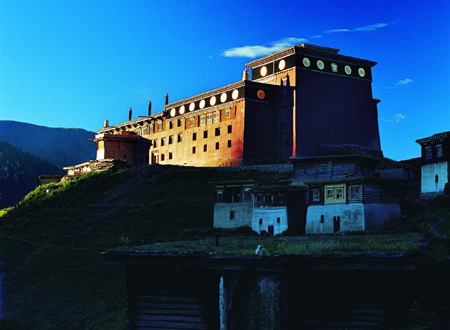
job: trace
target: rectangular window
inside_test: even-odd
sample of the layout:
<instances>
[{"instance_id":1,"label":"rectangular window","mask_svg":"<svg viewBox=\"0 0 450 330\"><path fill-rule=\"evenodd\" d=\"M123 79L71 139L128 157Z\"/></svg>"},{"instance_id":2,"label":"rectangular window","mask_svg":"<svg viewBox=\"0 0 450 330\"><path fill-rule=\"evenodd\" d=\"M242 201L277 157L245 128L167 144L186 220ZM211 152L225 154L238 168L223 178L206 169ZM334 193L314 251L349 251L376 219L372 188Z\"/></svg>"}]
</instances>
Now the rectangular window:
<instances>
[{"instance_id":1,"label":"rectangular window","mask_svg":"<svg viewBox=\"0 0 450 330\"><path fill-rule=\"evenodd\" d=\"M345 192L345 184L338 184L336 185L329 185L325 186L326 197L325 200L325 204L340 203L345 203L346 199Z\"/></svg>"},{"instance_id":2,"label":"rectangular window","mask_svg":"<svg viewBox=\"0 0 450 330\"><path fill-rule=\"evenodd\" d=\"M160 131L162 130L162 121L158 121L157 124L157 130Z\"/></svg>"},{"instance_id":3,"label":"rectangular window","mask_svg":"<svg viewBox=\"0 0 450 330\"><path fill-rule=\"evenodd\" d=\"M178 127L181 127L183 123L182 117L181 119L180 117L177 121L178 123Z\"/></svg>"},{"instance_id":4,"label":"rectangular window","mask_svg":"<svg viewBox=\"0 0 450 330\"><path fill-rule=\"evenodd\" d=\"M192 136L192 140L195 141L197 140L197 133L194 132Z\"/></svg>"},{"instance_id":5,"label":"rectangular window","mask_svg":"<svg viewBox=\"0 0 450 330\"><path fill-rule=\"evenodd\" d=\"M228 134L232 133L232 125L228 125L227 130Z\"/></svg>"},{"instance_id":6,"label":"rectangular window","mask_svg":"<svg viewBox=\"0 0 450 330\"><path fill-rule=\"evenodd\" d=\"M164 161L165 159L165 155L163 154L161 154L161 161Z\"/></svg>"},{"instance_id":7,"label":"rectangular window","mask_svg":"<svg viewBox=\"0 0 450 330\"><path fill-rule=\"evenodd\" d=\"M321 201L320 200L320 190L319 188L316 188L312 189L312 201L317 202Z\"/></svg>"},{"instance_id":8,"label":"rectangular window","mask_svg":"<svg viewBox=\"0 0 450 330\"><path fill-rule=\"evenodd\" d=\"M360 197L360 187L358 186L350 186L349 189L349 198L353 200L359 199Z\"/></svg>"},{"instance_id":9,"label":"rectangular window","mask_svg":"<svg viewBox=\"0 0 450 330\"><path fill-rule=\"evenodd\" d=\"M235 220L235 211L230 211L230 218L229 216L230 220Z\"/></svg>"},{"instance_id":10,"label":"rectangular window","mask_svg":"<svg viewBox=\"0 0 450 330\"><path fill-rule=\"evenodd\" d=\"M203 133L203 138L208 138L208 131L205 130Z\"/></svg>"},{"instance_id":11,"label":"rectangular window","mask_svg":"<svg viewBox=\"0 0 450 330\"><path fill-rule=\"evenodd\" d=\"M171 158L173 157L172 152L169 152L169 160L173 159Z\"/></svg>"},{"instance_id":12,"label":"rectangular window","mask_svg":"<svg viewBox=\"0 0 450 330\"><path fill-rule=\"evenodd\" d=\"M153 122L151 125L150 123L149 130L150 128L150 133L154 133L154 127Z\"/></svg>"},{"instance_id":13,"label":"rectangular window","mask_svg":"<svg viewBox=\"0 0 450 330\"><path fill-rule=\"evenodd\" d=\"M425 147L426 160L427 159L432 159L432 151L431 146L429 146Z\"/></svg>"},{"instance_id":14,"label":"rectangular window","mask_svg":"<svg viewBox=\"0 0 450 330\"><path fill-rule=\"evenodd\" d=\"M189 120L190 126L193 127L195 122L194 121L194 117L190 117Z\"/></svg>"},{"instance_id":15,"label":"rectangular window","mask_svg":"<svg viewBox=\"0 0 450 330\"><path fill-rule=\"evenodd\" d=\"M172 134L170 137L169 135L169 138L168 143L171 144L173 143L174 137Z\"/></svg>"},{"instance_id":16,"label":"rectangular window","mask_svg":"<svg viewBox=\"0 0 450 330\"><path fill-rule=\"evenodd\" d=\"M200 126L204 126L205 124L206 117L205 115L201 115L200 118Z\"/></svg>"},{"instance_id":17,"label":"rectangular window","mask_svg":"<svg viewBox=\"0 0 450 330\"><path fill-rule=\"evenodd\" d=\"M207 122L208 126L210 124L212 124L212 115L213 114L209 113L206 118L207 118Z\"/></svg>"},{"instance_id":18,"label":"rectangular window","mask_svg":"<svg viewBox=\"0 0 450 330\"><path fill-rule=\"evenodd\" d=\"M149 133L149 128L148 127L144 127L143 130L143 135L148 135Z\"/></svg>"},{"instance_id":19,"label":"rectangular window","mask_svg":"<svg viewBox=\"0 0 450 330\"><path fill-rule=\"evenodd\" d=\"M218 150L220 145L219 146L219 142L216 142L215 145L215 149Z\"/></svg>"},{"instance_id":20,"label":"rectangular window","mask_svg":"<svg viewBox=\"0 0 450 330\"><path fill-rule=\"evenodd\" d=\"M205 144L203 148L203 151L206 152L207 150L207 145Z\"/></svg>"},{"instance_id":21,"label":"rectangular window","mask_svg":"<svg viewBox=\"0 0 450 330\"><path fill-rule=\"evenodd\" d=\"M227 143L228 148L230 148L232 145L232 141L230 140L228 140Z\"/></svg>"},{"instance_id":22,"label":"rectangular window","mask_svg":"<svg viewBox=\"0 0 450 330\"><path fill-rule=\"evenodd\" d=\"M221 131L220 127L216 127L218 128L215 128L215 136L220 136L220 131Z\"/></svg>"},{"instance_id":23,"label":"rectangular window","mask_svg":"<svg viewBox=\"0 0 450 330\"><path fill-rule=\"evenodd\" d=\"M177 138L177 142L182 142L182 133L179 133Z\"/></svg>"},{"instance_id":24,"label":"rectangular window","mask_svg":"<svg viewBox=\"0 0 450 330\"><path fill-rule=\"evenodd\" d=\"M213 116L213 123L217 123L220 122L220 112L218 111L214 113Z\"/></svg>"},{"instance_id":25,"label":"rectangular window","mask_svg":"<svg viewBox=\"0 0 450 330\"><path fill-rule=\"evenodd\" d=\"M158 140L156 139L154 140L153 141L153 146L155 149L158 145Z\"/></svg>"},{"instance_id":26,"label":"rectangular window","mask_svg":"<svg viewBox=\"0 0 450 330\"><path fill-rule=\"evenodd\" d=\"M231 116L231 108L227 108L225 111L225 116L226 118L230 118Z\"/></svg>"},{"instance_id":27,"label":"rectangular window","mask_svg":"<svg viewBox=\"0 0 450 330\"><path fill-rule=\"evenodd\" d=\"M162 138L161 139L161 146L164 146L165 144L166 138L164 137ZM161 157L162 159L162 154Z\"/></svg>"},{"instance_id":28,"label":"rectangular window","mask_svg":"<svg viewBox=\"0 0 450 330\"><path fill-rule=\"evenodd\" d=\"M440 145L436 145L436 157L442 157L443 155L443 151L441 143Z\"/></svg>"},{"instance_id":29,"label":"rectangular window","mask_svg":"<svg viewBox=\"0 0 450 330\"><path fill-rule=\"evenodd\" d=\"M169 129L173 129L174 125L173 121L169 121Z\"/></svg>"},{"instance_id":30,"label":"rectangular window","mask_svg":"<svg viewBox=\"0 0 450 330\"><path fill-rule=\"evenodd\" d=\"M192 153L195 154L196 152L196 148L194 145L192 148Z\"/></svg>"}]
</instances>

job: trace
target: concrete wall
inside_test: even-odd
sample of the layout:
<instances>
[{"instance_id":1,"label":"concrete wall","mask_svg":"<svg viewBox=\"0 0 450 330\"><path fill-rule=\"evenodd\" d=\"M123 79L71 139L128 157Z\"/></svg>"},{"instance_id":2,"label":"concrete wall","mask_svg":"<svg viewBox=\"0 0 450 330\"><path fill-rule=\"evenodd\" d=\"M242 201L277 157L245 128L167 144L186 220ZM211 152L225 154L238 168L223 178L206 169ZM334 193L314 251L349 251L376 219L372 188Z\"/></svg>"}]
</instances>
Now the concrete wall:
<instances>
[{"instance_id":1,"label":"concrete wall","mask_svg":"<svg viewBox=\"0 0 450 330\"><path fill-rule=\"evenodd\" d=\"M214 213L213 228L227 228L248 227L252 227L252 220L253 202L243 202L241 203L216 203L214 207ZM230 220L230 214L231 210L235 212L234 220Z\"/></svg>"},{"instance_id":2,"label":"concrete wall","mask_svg":"<svg viewBox=\"0 0 450 330\"><path fill-rule=\"evenodd\" d=\"M306 231L307 234L323 233L334 233L334 224L333 220L335 216L340 216L340 232L351 231L366 230L395 219L400 216L400 208L398 204L373 203L353 203L349 204L310 205L307 210ZM324 216L323 223L321 223L321 216Z\"/></svg>"},{"instance_id":3,"label":"concrete wall","mask_svg":"<svg viewBox=\"0 0 450 330\"><path fill-rule=\"evenodd\" d=\"M255 207L253 211L252 224L252 229L258 233L261 233L262 230L268 232L268 226L274 226L274 236L282 233L288 229L288 222L287 211L286 207ZM280 218L280 223L277 222L277 218ZM261 218L262 220L262 224L258 223Z\"/></svg>"},{"instance_id":4,"label":"concrete wall","mask_svg":"<svg viewBox=\"0 0 450 330\"><path fill-rule=\"evenodd\" d=\"M444 191L445 183L449 182L449 171L448 162L438 162L440 163L435 163L424 165L422 167L421 192L422 193L440 193ZM438 182L436 182L436 175L438 175Z\"/></svg>"}]
</instances>

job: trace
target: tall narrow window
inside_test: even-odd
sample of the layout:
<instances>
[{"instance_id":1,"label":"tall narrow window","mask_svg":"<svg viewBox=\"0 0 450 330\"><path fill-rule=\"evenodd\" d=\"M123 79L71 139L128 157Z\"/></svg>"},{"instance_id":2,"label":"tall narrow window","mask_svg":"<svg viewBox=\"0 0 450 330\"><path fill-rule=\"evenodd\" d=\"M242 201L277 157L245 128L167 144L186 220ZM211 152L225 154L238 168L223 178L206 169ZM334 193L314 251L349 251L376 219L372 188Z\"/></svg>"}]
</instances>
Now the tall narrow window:
<instances>
[{"instance_id":1,"label":"tall narrow window","mask_svg":"<svg viewBox=\"0 0 450 330\"><path fill-rule=\"evenodd\" d=\"M436 145L436 157L442 157L443 155L443 151L441 143L440 145Z\"/></svg>"},{"instance_id":2,"label":"tall narrow window","mask_svg":"<svg viewBox=\"0 0 450 330\"><path fill-rule=\"evenodd\" d=\"M232 141L230 140L227 141L227 146L228 148L232 147Z\"/></svg>"},{"instance_id":3,"label":"tall narrow window","mask_svg":"<svg viewBox=\"0 0 450 330\"><path fill-rule=\"evenodd\" d=\"M174 125L173 121L169 121L169 129L173 129Z\"/></svg>"},{"instance_id":4,"label":"tall narrow window","mask_svg":"<svg viewBox=\"0 0 450 330\"><path fill-rule=\"evenodd\" d=\"M438 175L435 175L435 183L438 183L439 179Z\"/></svg>"},{"instance_id":5,"label":"tall narrow window","mask_svg":"<svg viewBox=\"0 0 450 330\"><path fill-rule=\"evenodd\" d=\"M227 108L225 111L225 116L226 118L230 118L231 116L231 108Z\"/></svg>"},{"instance_id":6,"label":"tall narrow window","mask_svg":"<svg viewBox=\"0 0 450 330\"><path fill-rule=\"evenodd\" d=\"M169 152L169 159L170 161L173 157L173 156L172 152Z\"/></svg>"},{"instance_id":7,"label":"tall narrow window","mask_svg":"<svg viewBox=\"0 0 450 330\"><path fill-rule=\"evenodd\" d=\"M197 140L197 134L195 131L192 136L192 140L195 141Z\"/></svg>"},{"instance_id":8,"label":"tall narrow window","mask_svg":"<svg viewBox=\"0 0 450 330\"><path fill-rule=\"evenodd\" d=\"M205 115L201 115L200 118L200 126L206 125L205 124L206 116Z\"/></svg>"},{"instance_id":9,"label":"tall narrow window","mask_svg":"<svg viewBox=\"0 0 450 330\"><path fill-rule=\"evenodd\" d=\"M220 127L216 127L218 128L215 128L215 136L220 136L220 129L221 131Z\"/></svg>"},{"instance_id":10,"label":"tall narrow window","mask_svg":"<svg viewBox=\"0 0 450 330\"><path fill-rule=\"evenodd\" d=\"M180 118L176 121L178 122L178 127L181 127L183 122L182 118Z\"/></svg>"},{"instance_id":11,"label":"tall narrow window","mask_svg":"<svg viewBox=\"0 0 450 330\"><path fill-rule=\"evenodd\" d=\"M230 211L230 215L229 219L231 220L235 220L235 211Z\"/></svg>"},{"instance_id":12,"label":"tall narrow window","mask_svg":"<svg viewBox=\"0 0 450 330\"><path fill-rule=\"evenodd\" d=\"M432 158L432 151L431 146L427 146L426 148L425 146L425 152L426 158L427 160Z\"/></svg>"},{"instance_id":13,"label":"tall narrow window","mask_svg":"<svg viewBox=\"0 0 450 330\"><path fill-rule=\"evenodd\" d=\"M227 130L228 134L232 133L232 125L228 125L228 126Z\"/></svg>"},{"instance_id":14,"label":"tall narrow window","mask_svg":"<svg viewBox=\"0 0 450 330\"><path fill-rule=\"evenodd\" d=\"M190 117L189 119L189 123L191 127L193 127L195 122L194 121L194 117Z\"/></svg>"},{"instance_id":15,"label":"tall narrow window","mask_svg":"<svg viewBox=\"0 0 450 330\"><path fill-rule=\"evenodd\" d=\"M215 145L215 149L218 150L220 146L218 141L217 143L216 141Z\"/></svg>"},{"instance_id":16,"label":"tall narrow window","mask_svg":"<svg viewBox=\"0 0 450 330\"><path fill-rule=\"evenodd\" d=\"M173 135L172 135L168 137L170 138L169 139L168 143L171 144L173 143L174 139Z\"/></svg>"},{"instance_id":17,"label":"tall narrow window","mask_svg":"<svg viewBox=\"0 0 450 330\"><path fill-rule=\"evenodd\" d=\"M208 132L206 129L203 133L203 138L208 138Z\"/></svg>"},{"instance_id":18,"label":"tall narrow window","mask_svg":"<svg viewBox=\"0 0 450 330\"><path fill-rule=\"evenodd\" d=\"M207 145L205 144L203 148L203 151L206 152L207 150Z\"/></svg>"},{"instance_id":19,"label":"tall narrow window","mask_svg":"<svg viewBox=\"0 0 450 330\"><path fill-rule=\"evenodd\" d=\"M192 153L195 154L196 152L196 148L194 145L192 148Z\"/></svg>"},{"instance_id":20,"label":"tall narrow window","mask_svg":"<svg viewBox=\"0 0 450 330\"><path fill-rule=\"evenodd\" d=\"M182 142L182 133L179 133L177 138L177 142Z\"/></svg>"}]
</instances>

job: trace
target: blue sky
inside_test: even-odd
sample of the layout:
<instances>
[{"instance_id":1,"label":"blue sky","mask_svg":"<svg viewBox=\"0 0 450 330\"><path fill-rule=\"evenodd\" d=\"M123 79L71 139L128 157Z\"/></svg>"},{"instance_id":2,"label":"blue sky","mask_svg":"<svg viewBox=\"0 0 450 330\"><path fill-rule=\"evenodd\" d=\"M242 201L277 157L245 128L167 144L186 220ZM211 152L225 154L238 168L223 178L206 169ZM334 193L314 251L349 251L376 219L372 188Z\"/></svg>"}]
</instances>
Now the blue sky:
<instances>
[{"instance_id":1,"label":"blue sky","mask_svg":"<svg viewBox=\"0 0 450 330\"><path fill-rule=\"evenodd\" d=\"M450 1L257 1L118 1L112 0L44 1L0 0L0 120L14 120L54 127L77 127L95 131L101 128L104 118L114 125L127 120L129 105L133 106L134 116L145 115L148 100L152 97L154 113L163 109L165 91L169 90L171 102L240 80L245 63L256 57L302 42L337 48L341 54L375 61L379 64L373 68L373 95L380 100L379 119L382 147L386 156L398 160L419 156L419 147L414 140L450 129Z\"/></svg>"}]
</instances>

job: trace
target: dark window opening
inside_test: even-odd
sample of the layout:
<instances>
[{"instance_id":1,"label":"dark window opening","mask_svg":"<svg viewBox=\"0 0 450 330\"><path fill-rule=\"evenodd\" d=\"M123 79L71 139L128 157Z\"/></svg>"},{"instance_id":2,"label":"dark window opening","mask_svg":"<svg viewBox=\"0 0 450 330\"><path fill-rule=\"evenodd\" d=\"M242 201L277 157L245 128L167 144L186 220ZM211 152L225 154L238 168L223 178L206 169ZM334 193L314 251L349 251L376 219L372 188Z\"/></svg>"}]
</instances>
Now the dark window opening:
<instances>
[{"instance_id":1,"label":"dark window opening","mask_svg":"<svg viewBox=\"0 0 450 330\"><path fill-rule=\"evenodd\" d=\"M215 145L215 149L218 150L219 148L219 142L216 142Z\"/></svg>"},{"instance_id":2,"label":"dark window opening","mask_svg":"<svg viewBox=\"0 0 450 330\"><path fill-rule=\"evenodd\" d=\"M203 138L208 138L208 131L205 130L203 133Z\"/></svg>"},{"instance_id":3,"label":"dark window opening","mask_svg":"<svg viewBox=\"0 0 450 330\"><path fill-rule=\"evenodd\" d=\"M164 161L165 159L165 155L163 154L161 154L161 161Z\"/></svg>"},{"instance_id":4,"label":"dark window opening","mask_svg":"<svg viewBox=\"0 0 450 330\"><path fill-rule=\"evenodd\" d=\"M196 152L196 147L194 147L196 146L192 147L192 153L195 154Z\"/></svg>"},{"instance_id":5,"label":"dark window opening","mask_svg":"<svg viewBox=\"0 0 450 330\"><path fill-rule=\"evenodd\" d=\"M235 220L235 211L230 211L230 220Z\"/></svg>"},{"instance_id":6,"label":"dark window opening","mask_svg":"<svg viewBox=\"0 0 450 330\"><path fill-rule=\"evenodd\" d=\"M263 223L263 219L259 219L259 225L262 225Z\"/></svg>"},{"instance_id":7,"label":"dark window opening","mask_svg":"<svg viewBox=\"0 0 450 330\"><path fill-rule=\"evenodd\" d=\"M182 119L180 119L182 118L178 119L178 127L181 127L182 125Z\"/></svg>"},{"instance_id":8,"label":"dark window opening","mask_svg":"<svg viewBox=\"0 0 450 330\"><path fill-rule=\"evenodd\" d=\"M333 228L335 233L339 232L340 230L340 216L335 216L333 219Z\"/></svg>"},{"instance_id":9,"label":"dark window opening","mask_svg":"<svg viewBox=\"0 0 450 330\"><path fill-rule=\"evenodd\" d=\"M206 143L203 147L203 151L206 152L207 151L207 147Z\"/></svg>"},{"instance_id":10,"label":"dark window opening","mask_svg":"<svg viewBox=\"0 0 450 330\"><path fill-rule=\"evenodd\" d=\"M229 149L232 145L232 141L230 140L228 140L227 145Z\"/></svg>"},{"instance_id":11,"label":"dark window opening","mask_svg":"<svg viewBox=\"0 0 450 330\"><path fill-rule=\"evenodd\" d=\"M177 142L182 142L182 134L180 133L179 135L178 133Z\"/></svg>"},{"instance_id":12,"label":"dark window opening","mask_svg":"<svg viewBox=\"0 0 450 330\"><path fill-rule=\"evenodd\" d=\"M169 152L169 160L171 160L173 156L171 152Z\"/></svg>"},{"instance_id":13,"label":"dark window opening","mask_svg":"<svg viewBox=\"0 0 450 330\"><path fill-rule=\"evenodd\" d=\"M216 127L218 128L215 128L215 136L220 136L220 127Z\"/></svg>"},{"instance_id":14,"label":"dark window opening","mask_svg":"<svg viewBox=\"0 0 450 330\"><path fill-rule=\"evenodd\" d=\"M228 125L228 126L227 130L228 134L232 133L232 125Z\"/></svg>"},{"instance_id":15,"label":"dark window opening","mask_svg":"<svg viewBox=\"0 0 450 330\"><path fill-rule=\"evenodd\" d=\"M173 121L170 121L169 124L169 129L173 129L174 125Z\"/></svg>"},{"instance_id":16,"label":"dark window opening","mask_svg":"<svg viewBox=\"0 0 450 330\"><path fill-rule=\"evenodd\" d=\"M169 136L169 140L168 143L171 144L173 143L173 138L174 140L173 136Z\"/></svg>"},{"instance_id":17,"label":"dark window opening","mask_svg":"<svg viewBox=\"0 0 450 330\"><path fill-rule=\"evenodd\" d=\"M242 191L241 187L226 187L224 190L224 199L225 203L233 203L242 202Z\"/></svg>"},{"instance_id":18,"label":"dark window opening","mask_svg":"<svg viewBox=\"0 0 450 330\"><path fill-rule=\"evenodd\" d=\"M324 215L321 215L320 218L320 223L324 223Z\"/></svg>"},{"instance_id":19,"label":"dark window opening","mask_svg":"<svg viewBox=\"0 0 450 330\"><path fill-rule=\"evenodd\" d=\"M277 222L279 225L281 220L280 217L277 217Z\"/></svg>"},{"instance_id":20,"label":"dark window opening","mask_svg":"<svg viewBox=\"0 0 450 330\"><path fill-rule=\"evenodd\" d=\"M193 133L192 138L193 141L196 141L197 139L197 133Z\"/></svg>"},{"instance_id":21,"label":"dark window opening","mask_svg":"<svg viewBox=\"0 0 450 330\"><path fill-rule=\"evenodd\" d=\"M439 179L438 175L435 175L435 183L438 183Z\"/></svg>"}]
</instances>

